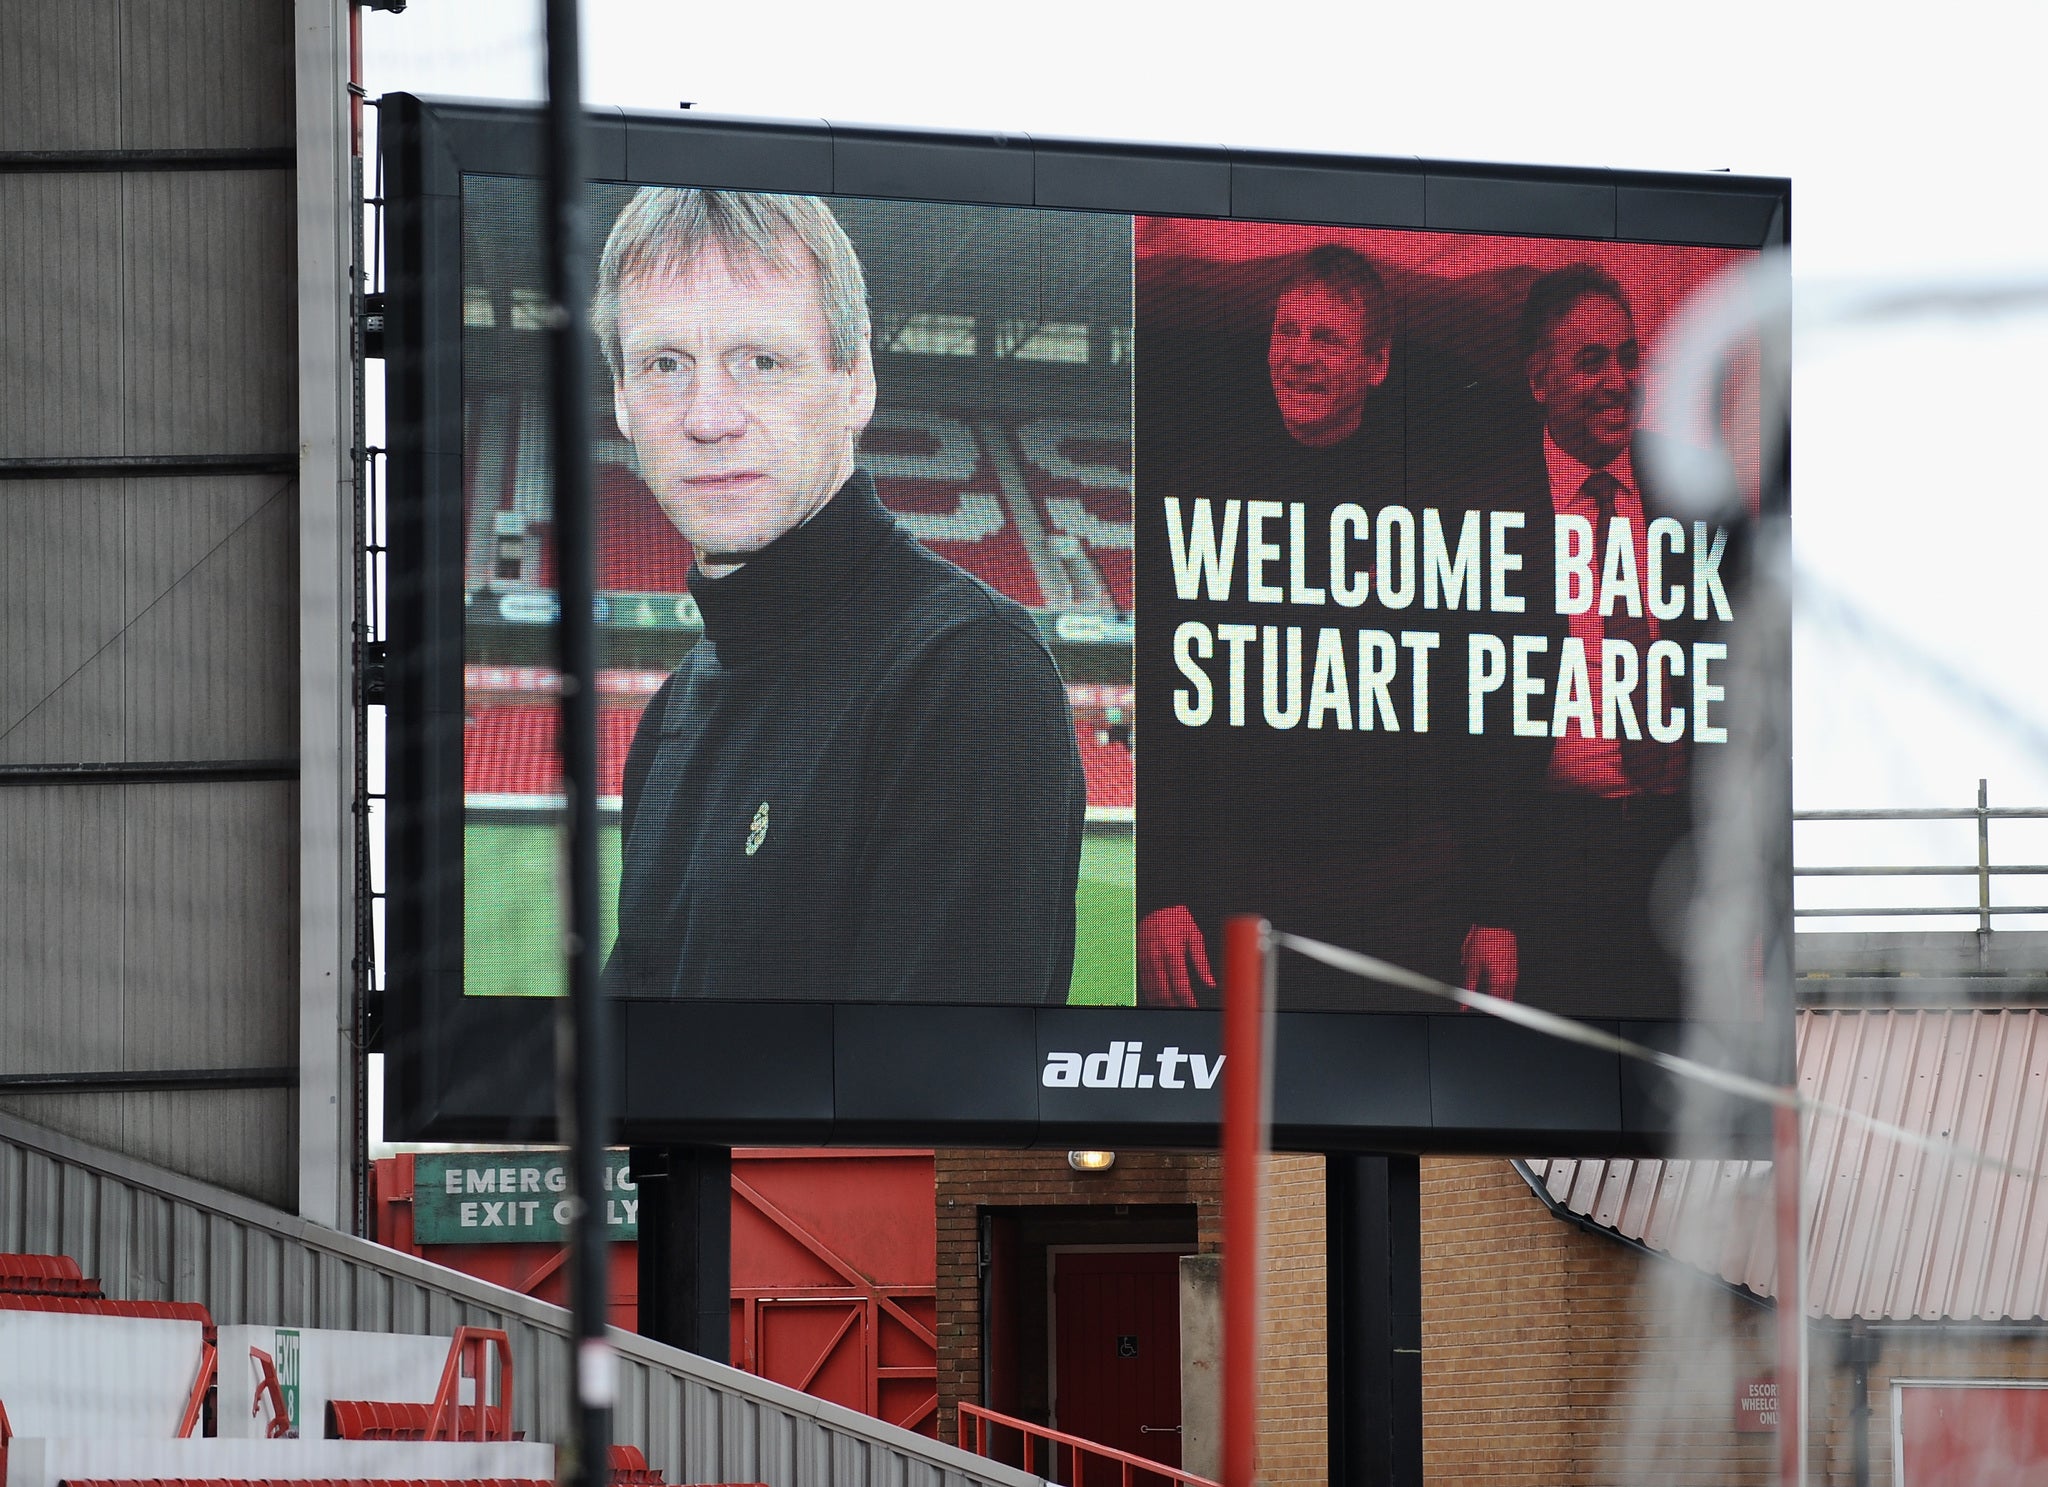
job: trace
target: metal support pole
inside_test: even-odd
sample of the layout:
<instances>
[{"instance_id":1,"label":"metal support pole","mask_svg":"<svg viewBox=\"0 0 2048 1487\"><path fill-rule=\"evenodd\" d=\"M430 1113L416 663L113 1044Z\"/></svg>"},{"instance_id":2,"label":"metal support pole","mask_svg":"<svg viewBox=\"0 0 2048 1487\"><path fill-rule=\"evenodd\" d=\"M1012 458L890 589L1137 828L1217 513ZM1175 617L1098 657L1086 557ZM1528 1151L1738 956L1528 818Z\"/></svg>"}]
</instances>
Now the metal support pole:
<instances>
[{"instance_id":1,"label":"metal support pole","mask_svg":"<svg viewBox=\"0 0 2048 1487\"><path fill-rule=\"evenodd\" d=\"M1798 1111L1779 1107L1774 1112L1773 1178L1776 1215L1777 1326L1776 1365L1778 1420L1778 1474L1781 1487L1802 1487L1804 1472L1803 1396L1805 1339L1801 1202L1801 1144Z\"/></svg>"},{"instance_id":2,"label":"metal support pole","mask_svg":"<svg viewBox=\"0 0 2048 1487\"><path fill-rule=\"evenodd\" d=\"M1328 1153L1325 1158L1328 1307L1329 1480L1333 1487L1422 1487L1422 1439L1420 1175L1417 1157Z\"/></svg>"},{"instance_id":3,"label":"metal support pole","mask_svg":"<svg viewBox=\"0 0 2048 1487\"><path fill-rule=\"evenodd\" d=\"M1989 938L1992 926L1990 895L1990 858L1988 834L1988 780L1980 778L1978 784L1976 817L1977 837L1977 876L1979 921L1978 932L1978 956L1980 970L1989 966Z\"/></svg>"},{"instance_id":4,"label":"metal support pole","mask_svg":"<svg viewBox=\"0 0 2048 1487\"><path fill-rule=\"evenodd\" d=\"M595 523L592 510L587 366L585 142L580 100L579 0L547 0L546 235L549 312L548 356L553 454L553 516L558 553L561 770L567 805L567 991L557 1024L558 1120L568 1149L572 1312L576 1349L570 1435L559 1477L566 1487L598 1487L607 1480L611 1411L616 1393L616 1361L606 1336L608 1255L602 1184L609 1084L606 1014L600 985L594 586Z\"/></svg>"},{"instance_id":5,"label":"metal support pole","mask_svg":"<svg viewBox=\"0 0 2048 1487\"><path fill-rule=\"evenodd\" d=\"M1843 1350L1843 1358L1851 1367L1851 1438L1852 1458L1851 1487L1871 1487L1869 1376L1870 1368L1878 1359L1877 1339L1862 1319L1853 1319Z\"/></svg>"},{"instance_id":6,"label":"metal support pole","mask_svg":"<svg viewBox=\"0 0 2048 1487\"><path fill-rule=\"evenodd\" d=\"M631 1170L640 1195L637 1254L639 1290L638 1332L722 1364L731 1361L731 1219L733 1203L730 1148L672 1145L631 1149Z\"/></svg>"},{"instance_id":7,"label":"metal support pole","mask_svg":"<svg viewBox=\"0 0 2048 1487\"><path fill-rule=\"evenodd\" d=\"M1222 1481L1225 1487L1253 1487L1256 1467L1257 1368L1262 1257L1262 1166L1269 1116L1270 927L1262 917L1238 914L1226 920L1224 946L1223 1203L1223 1368Z\"/></svg>"}]
</instances>

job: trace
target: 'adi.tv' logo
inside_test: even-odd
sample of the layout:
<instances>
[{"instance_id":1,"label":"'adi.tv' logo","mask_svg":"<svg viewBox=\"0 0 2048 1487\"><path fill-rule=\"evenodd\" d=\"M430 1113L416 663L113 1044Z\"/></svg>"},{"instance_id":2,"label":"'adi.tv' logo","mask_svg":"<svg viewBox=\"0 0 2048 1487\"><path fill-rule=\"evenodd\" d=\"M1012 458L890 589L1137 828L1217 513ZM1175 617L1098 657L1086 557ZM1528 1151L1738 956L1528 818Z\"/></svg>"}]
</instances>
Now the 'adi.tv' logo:
<instances>
[{"instance_id":1,"label":"'adi.tv' logo","mask_svg":"<svg viewBox=\"0 0 2048 1487\"><path fill-rule=\"evenodd\" d=\"M1183 1053L1178 1046L1168 1045L1147 1061L1142 1041L1114 1041L1106 1051L1084 1055L1078 1052L1048 1052L1041 1082L1047 1088L1140 1089L1186 1089L1209 1090L1217 1084L1226 1056Z\"/></svg>"}]
</instances>

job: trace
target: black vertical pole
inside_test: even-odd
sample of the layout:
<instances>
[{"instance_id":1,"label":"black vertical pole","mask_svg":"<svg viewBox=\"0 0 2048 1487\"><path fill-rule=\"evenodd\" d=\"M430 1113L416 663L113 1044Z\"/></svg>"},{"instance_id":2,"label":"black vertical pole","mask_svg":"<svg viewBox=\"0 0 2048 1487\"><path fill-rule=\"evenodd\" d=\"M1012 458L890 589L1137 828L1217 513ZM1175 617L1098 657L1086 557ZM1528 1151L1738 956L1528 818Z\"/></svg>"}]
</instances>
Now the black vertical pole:
<instances>
[{"instance_id":1,"label":"black vertical pole","mask_svg":"<svg viewBox=\"0 0 2048 1487\"><path fill-rule=\"evenodd\" d=\"M607 1237L602 1190L609 1066L599 955L594 570L587 365L585 143L580 100L579 0L547 0L546 254L550 313L548 347L553 455L553 515L558 556L561 755L567 810L567 996L557 1024L558 1118L569 1152L571 1297L576 1349L571 1439L560 1480L569 1487L597 1487L607 1481L612 1403L616 1393L616 1364L607 1339Z\"/></svg>"},{"instance_id":2,"label":"black vertical pole","mask_svg":"<svg viewBox=\"0 0 2048 1487\"><path fill-rule=\"evenodd\" d=\"M1328 1335L1329 1480L1335 1487L1422 1487L1422 1410L1419 1162L1415 1157L1331 1153L1326 1156Z\"/></svg>"},{"instance_id":3,"label":"black vertical pole","mask_svg":"<svg viewBox=\"0 0 2048 1487\"><path fill-rule=\"evenodd\" d=\"M632 1174L640 1195L638 1231L638 1331L643 1335L721 1363L731 1361L730 1255L732 1198L731 1149L706 1146L635 1147L631 1151Z\"/></svg>"}]
</instances>

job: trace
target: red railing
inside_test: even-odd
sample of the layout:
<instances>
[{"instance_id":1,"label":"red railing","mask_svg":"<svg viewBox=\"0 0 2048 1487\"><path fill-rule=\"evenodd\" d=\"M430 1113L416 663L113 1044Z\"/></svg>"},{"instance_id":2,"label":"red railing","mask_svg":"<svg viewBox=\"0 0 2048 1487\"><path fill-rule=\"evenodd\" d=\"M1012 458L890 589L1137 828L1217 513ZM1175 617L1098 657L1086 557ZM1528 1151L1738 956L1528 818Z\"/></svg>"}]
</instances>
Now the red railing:
<instances>
[{"instance_id":1,"label":"red railing","mask_svg":"<svg viewBox=\"0 0 2048 1487\"><path fill-rule=\"evenodd\" d=\"M271 1416L266 1428L265 1439L290 1438L293 1434L290 1412L273 1357L262 1349L252 1346L249 1350L250 1357L259 1370L259 1379L252 1398L251 1417L259 1414L265 1398L269 1399Z\"/></svg>"},{"instance_id":2,"label":"red railing","mask_svg":"<svg viewBox=\"0 0 2048 1487\"><path fill-rule=\"evenodd\" d=\"M465 1326L457 1327L433 1405L426 1439L437 1441L473 1439L480 1441L512 1439L510 1406L513 1392L513 1364L507 1335L503 1330ZM494 1351L497 1359L496 1382L498 1403L494 1408L486 1401L489 1354ZM475 1406L473 1412L460 1406L460 1385L464 1378L475 1380Z\"/></svg>"},{"instance_id":3,"label":"red railing","mask_svg":"<svg viewBox=\"0 0 2048 1487\"><path fill-rule=\"evenodd\" d=\"M214 1387L217 1373L217 1356L215 1342L204 1339L198 1371L181 1418L177 1439L192 1438L201 1421L207 1394Z\"/></svg>"},{"instance_id":4,"label":"red railing","mask_svg":"<svg viewBox=\"0 0 2048 1487\"><path fill-rule=\"evenodd\" d=\"M957 1406L959 1446L964 1449L994 1460L988 1448L990 1427L1016 1431L1022 1442L1022 1468L1058 1483L1061 1449L1064 1445L1067 1473L1064 1480L1068 1487L1103 1487L1113 1479L1119 1487L1136 1487L1149 1480L1163 1481L1174 1487L1221 1487L1209 1478L961 1401ZM1044 1467L1035 1466L1038 1442L1044 1442ZM1092 1462L1106 1463L1106 1469L1092 1472L1087 1469Z\"/></svg>"}]
</instances>

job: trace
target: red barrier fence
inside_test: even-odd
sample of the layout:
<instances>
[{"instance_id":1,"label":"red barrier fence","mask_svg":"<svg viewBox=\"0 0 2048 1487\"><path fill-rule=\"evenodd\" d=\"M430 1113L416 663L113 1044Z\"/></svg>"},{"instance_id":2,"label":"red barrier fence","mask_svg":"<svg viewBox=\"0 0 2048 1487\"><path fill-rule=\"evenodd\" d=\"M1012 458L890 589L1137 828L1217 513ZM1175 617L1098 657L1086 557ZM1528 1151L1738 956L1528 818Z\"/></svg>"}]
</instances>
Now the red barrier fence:
<instances>
[{"instance_id":1,"label":"red barrier fence","mask_svg":"<svg viewBox=\"0 0 2048 1487\"><path fill-rule=\"evenodd\" d=\"M1022 1469L1070 1487L1104 1487L1112 1481L1119 1487L1142 1487L1154 1481L1176 1487L1221 1487L1211 1479L1171 1466L964 1402L958 1404L960 1447L993 1460L990 1450L990 1429L1016 1431L1022 1440ZM1060 1477L1061 1446L1065 1448L1066 1474ZM1043 1466L1033 1464L1040 1459L1039 1445L1043 1443Z\"/></svg>"}]
</instances>

